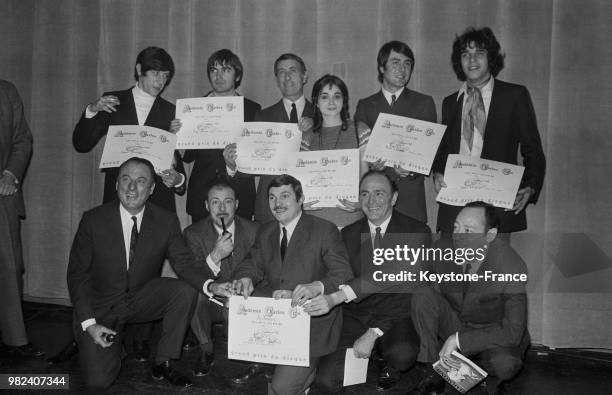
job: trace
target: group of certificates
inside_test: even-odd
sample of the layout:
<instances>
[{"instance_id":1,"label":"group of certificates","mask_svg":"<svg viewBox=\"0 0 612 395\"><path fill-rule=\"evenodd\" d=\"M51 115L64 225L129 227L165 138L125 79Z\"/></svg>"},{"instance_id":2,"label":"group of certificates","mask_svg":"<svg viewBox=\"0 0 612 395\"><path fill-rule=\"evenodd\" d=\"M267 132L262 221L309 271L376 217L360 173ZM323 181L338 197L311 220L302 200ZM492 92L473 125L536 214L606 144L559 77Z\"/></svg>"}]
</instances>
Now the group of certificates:
<instances>
[{"instance_id":1,"label":"group of certificates","mask_svg":"<svg viewBox=\"0 0 612 395\"><path fill-rule=\"evenodd\" d=\"M359 149L314 151L299 151L302 134L295 123L243 122L243 96L177 99L175 116L183 122L180 131L176 134L148 126L120 125L110 126L99 168L115 167L132 156L138 156L150 160L158 172L171 167L174 149L222 149L230 143L237 143L237 170L244 173L275 175L284 173L294 175L302 184L306 202L318 200L316 207L335 207L339 199L358 200L359 168ZM376 122L366 148L363 159L371 163L383 159L388 167L397 165L411 172L428 175L446 126L391 114L381 113ZM437 201L452 205L462 206L471 201L483 201L502 208L512 208L524 169L523 167L464 155L448 155L444 177L446 185L437 196Z\"/></svg>"}]
</instances>

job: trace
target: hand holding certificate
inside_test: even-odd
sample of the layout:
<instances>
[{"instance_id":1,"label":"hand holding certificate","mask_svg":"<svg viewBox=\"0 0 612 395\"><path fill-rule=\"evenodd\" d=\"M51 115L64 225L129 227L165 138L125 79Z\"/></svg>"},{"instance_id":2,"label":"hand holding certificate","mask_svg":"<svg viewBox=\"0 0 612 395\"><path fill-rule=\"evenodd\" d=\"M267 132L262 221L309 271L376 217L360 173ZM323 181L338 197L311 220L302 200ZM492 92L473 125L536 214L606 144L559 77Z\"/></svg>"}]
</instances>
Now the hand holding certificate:
<instances>
[{"instance_id":1,"label":"hand holding certificate","mask_svg":"<svg viewBox=\"0 0 612 395\"><path fill-rule=\"evenodd\" d=\"M297 124L287 123L255 122L244 123L243 132L237 142L237 158L236 160L237 170L243 173L275 175L286 173L288 170L288 158L298 152L300 148L302 133L298 128Z\"/></svg>"},{"instance_id":2,"label":"hand holding certificate","mask_svg":"<svg viewBox=\"0 0 612 395\"><path fill-rule=\"evenodd\" d=\"M317 200L319 201L316 207L336 207L339 199L346 199L350 201L358 201L359 167L359 149L347 149L345 150L330 150L299 152L292 155L288 165L288 173L301 181L306 203Z\"/></svg>"},{"instance_id":3,"label":"hand holding certificate","mask_svg":"<svg viewBox=\"0 0 612 395\"><path fill-rule=\"evenodd\" d=\"M400 166L406 170L427 175L429 174L435 155L446 128L445 125L438 124L405 117L384 113L380 113L374 126L365 151L364 160L370 162L375 162L380 159L385 161L386 166Z\"/></svg>"},{"instance_id":4,"label":"hand holding certificate","mask_svg":"<svg viewBox=\"0 0 612 395\"><path fill-rule=\"evenodd\" d=\"M209 149L222 148L231 143L235 142L242 128L244 112L244 98L240 96L232 96L230 97L210 97L178 99L176 103L176 118L180 119L182 124L181 128L177 135L177 149Z\"/></svg>"},{"instance_id":5,"label":"hand holding certificate","mask_svg":"<svg viewBox=\"0 0 612 395\"><path fill-rule=\"evenodd\" d=\"M132 157L140 157L150 161L158 173L171 167L177 138L174 134L154 127L135 125L111 125L109 127L99 168L117 167L121 165L124 161Z\"/></svg>"},{"instance_id":6,"label":"hand holding certificate","mask_svg":"<svg viewBox=\"0 0 612 395\"><path fill-rule=\"evenodd\" d=\"M291 299L280 299L257 297L250 297L246 299L241 296L232 296L229 301L228 336L228 358L242 360L274 364L298 366L309 366L310 322L310 316L304 312L301 306L291 307Z\"/></svg>"},{"instance_id":7,"label":"hand holding certificate","mask_svg":"<svg viewBox=\"0 0 612 395\"><path fill-rule=\"evenodd\" d=\"M447 159L444 177L445 187L440 190L436 200L443 203L456 206L463 206L467 203L474 201L482 201L498 207L512 209L525 167L500 162L455 154L450 154Z\"/></svg>"}]
</instances>

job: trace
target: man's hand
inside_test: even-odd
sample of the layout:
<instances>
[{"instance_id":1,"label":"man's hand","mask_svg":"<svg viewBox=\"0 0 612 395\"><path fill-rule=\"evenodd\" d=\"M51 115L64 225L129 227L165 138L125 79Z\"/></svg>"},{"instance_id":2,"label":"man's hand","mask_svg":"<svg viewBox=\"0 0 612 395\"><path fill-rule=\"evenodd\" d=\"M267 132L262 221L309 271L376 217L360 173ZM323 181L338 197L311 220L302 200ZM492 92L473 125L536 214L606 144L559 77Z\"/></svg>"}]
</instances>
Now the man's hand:
<instances>
[{"instance_id":1,"label":"man's hand","mask_svg":"<svg viewBox=\"0 0 612 395\"><path fill-rule=\"evenodd\" d=\"M173 188L180 183L183 179L183 178L182 174L171 168L172 169L167 169L157 174L161 177L164 184L165 185L169 188Z\"/></svg>"},{"instance_id":2,"label":"man's hand","mask_svg":"<svg viewBox=\"0 0 612 395\"><path fill-rule=\"evenodd\" d=\"M352 213L355 212L359 211L361 208L361 203L357 201L357 202L350 201L346 199L338 199L340 203L339 205L336 205L336 207L344 211Z\"/></svg>"},{"instance_id":3,"label":"man's hand","mask_svg":"<svg viewBox=\"0 0 612 395\"><path fill-rule=\"evenodd\" d=\"M448 337L439 353L440 361L441 365L448 369L460 369L461 363L451 358L452 352L458 350L457 339L456 340L457 335L454 333Z\"/></svg>"},{"instance_id":4,"label":"man's hand","mask_svg":"<svg viewBox=\"0 0 612 395\"><path fill-rule=\"evenodd\" d=\"M116 106L120 105L120 101L116 96L112 95L103 96L88 105L88 111L96 113L100 111L104 111L109 113L116 112Z\"/></svg>"},{"instance_id":5,"label":"man's hand","mask_svg":"<svg viewBox=\"0 0 612 395\"><path fill-rule=\"evenodd\" d=\"M86 331L90 336L93 340L95 344L97 344L103 348L109 347L114 343L110 342L107 342L105 338L106 334L112 334L116 336L117 332L102 325L97 323L86 327Z\"/></svg>"},{"instance_id":6,"label":"man's hand","mask_svg":"<svg viewBox=\"0 0 612 395\"><path fill-rule=\"evenodd\" d=\"M18 191L16 180L12 175L7 172L0 174L0 196L9 196L14 194Z\"/></svg>"},{"instance_id":7,"label":"man's hand","mask_svg":"<svg viewBox=\"0 0 612 395\"><path fill-rule=\"evenodd\" d=\"M210 255L212 260L217 264L223 259L230 255L233 251L234 247L231 234L228 232L223 234L218 237L214 248Z\"/></svg>"},{"instance_id":8,"label":"man's hand","mask_svg":"<svg viewBox=\"0 0 612 395\"><path fill-rule=\"evenodd\" d=\"M353 347L354 354L356 358L369 358L370 356L376 340L378 336L372 329L368 329L367 331L354 342Z\"/></svg>"},{"instance_id":9,"label":"man's hand","mask_svg":"<svg viewBox=\"0 0 612 395\"><path fill-rule=\"evenodd\" d=\"M335 306L340 304L346 300L346 296L342 290L341 290L329 295L320 295L315 297L310 300L310 302L304 305L304 311L312 316L320 316L328 313Z\"/></svg>"},{"instance_id":10,"label":"man's hand","mask_svg":"<svg viewBox=\"0 0 612 395\"><path fill-rule=\"evenodd\" d=\"M309 130L313 127L314 123L312 118L306 117L302 117L298 122L298 129L303 133Z\"/></svg>"},{"instance_id":11,"label":"man's hand","mask_svg":"<svg viewBox=\"0 0 612 395\"><path fill-rule=\"evenodd\" d=\"M292 296L292 291L288 290L275 290L274 292L273 290L272 297L275 299L290 299Z\"/></svg>"},{"instance_id":12,"label":"man's hand","mask_svg":"<svg viewBox=\"0 0 612 395\"><path fill-rule=\"evenodd\" d=\"M302 138L300 146L300 151L310 151L310 142L303 138Z\"/></svg>"},{"instance_id":13,"label":"man's hand","mask_svg":"<svg viewBox=\"0 0 612 395\"><path fill-rule=\"evenodd\" d=\"M369 162L369 168L373 170L379 171L383 171L386 166L385 165L386 161L381 159L379 159L375 162Z\"/></svg>"},{"instance_id":14,"label":"man's hand","mask_svg":"<svg viewBox=\"0 0 612 395\"><path fill-rule=\"evenodd\" d=\"M316 281L308 284L301 284L297 285L293 292L292 302L292 306L303 305L306 301L311 299L321 294L322 290L322 286L320 282Z\"/></svg>"},{"instance_id":15,"label":"man's hand","mask_svg":"<svg viewBox=\"0 0 612 395\"><path fill-rule=\"evenodd\" d=\"M223 155L224 159L227 167L233 171L237 170L236 169L237 150L237 146L236 143L233 143L228 145L224 148Z\"/></svg>"},{"instance_id":16,"label":"man's hand","mask_svg":"<svg viewBox=\"0 0 612 395\"><path fill-rule=\"evenodd\" d=\"M436 172L435 174L434 172L434 177L433 182L434 180L434 186L436 193L439 193L441 189L447 186L445 182L444 181L444 175L441 173Z\"/></svg>"},{"instance_id":17,"label":"man's hand","mask_svg":"<svg viewBox=\"0 0 612 395\"><path fill-rule=\"evenodd\" d=\"M210 292L217 296L226 297L228 298L232 296L232 292L233 290L232 286L233 284L229 282L222 283L218 283L212 282L209 286L209 288Z\"/></svg>"},{"instance_id":18,"label":"man's hand","mask_svg":"<svg viewBox=\"0 0 612 395\"><path fill-rule=\"evenodd\" d=\"M245 277L238 280L233 280L232 285L233 293L237 295L242 295L246 298L252 294L254 289L253 284L251 278Z\"/></svg>"},{"instance_id":19,"label":"man's hand","mask_svg":"<svg viewBox=\"0 0 612 395\"><path fill-rule=\"evenodd\" d=\"M402 167L398 165L394 165L394 170L397 175L401 178L408 177L414 177L414 173L405 169Z\"/></svg>"},{"instance_id":20,"label":"man's hand","mask_svg":"<svg viewBox=\"0 0 612 395\"><path fill-rule=\"evenodd\" d=\"M357 126L358 140L358 145L360 148L363 146L367 145L368 142L372 132L370 128L364 123L362 122L358 122Z\"/></svg>"},{"instance_id":21,"label":"man's hand","mask_svg":"<svg viewBox=\"0 0 612 395\"><path fill-rule=\"evenodd\" d=\"M315 200L310 202L304 203L302 205L302 209L305 211L318 211L322 209L321 207L312 207L316 204L319 203L319 200Z\"/></svg>"},{"instance_id":22,"label":"man's hand","mask_svg":"<svg viewBox=\"0 0 612 395\"><path fill-rule=\"evenodd\" d=\"M180 131L181 127L182 127L182 123L180 119L173 119L170 124L169 132L175 134Z\"/></svg>"},{"instance_id":23,"label":"man's hand","mask_svg":"<svg viewBox=\"0 0 612 395\"><path fill-rule=\"evenodd\" d=\"M535 190L531 187L526 187L518 190L515 200L513 208L511 210L507 209L504 211L515 211L515 215L517 215L526 207L529 202L531 197L535 194Z\"/></svg>"}]
</instances>

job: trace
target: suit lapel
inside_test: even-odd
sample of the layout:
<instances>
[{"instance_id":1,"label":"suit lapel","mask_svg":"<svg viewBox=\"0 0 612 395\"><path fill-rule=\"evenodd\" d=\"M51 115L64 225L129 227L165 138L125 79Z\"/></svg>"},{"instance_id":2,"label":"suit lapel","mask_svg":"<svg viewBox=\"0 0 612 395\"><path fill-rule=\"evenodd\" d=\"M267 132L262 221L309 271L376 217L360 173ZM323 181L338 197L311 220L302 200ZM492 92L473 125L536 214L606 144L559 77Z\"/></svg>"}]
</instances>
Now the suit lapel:
<instances>
[{"instance_id":1,"label":"suit lapel","mask_svg":"<svg viewBox=\"0 0 612 395\"><path fill-rule=\"evenodd\" d=\"M119 262L121 262L121 266L127 274L127 253L123 236L123 230L122 226L120 213L119 208L119 203L117 200L116 204L112 205L111 211L109 214L109 220L108 224L109 228L107 235L109 239L108 245L117 245L121 246L117 249L121 255L118 259Z\"/></svg>"},{"instance_id":2,"label":"suit lapel","mask_svg":"<svg viewBox=\"0 0 612 395\"><path fill-rule=\"evenodd\" d=\"M493 144L497 144L495 137L495 129L499 123L498 119L500 110L503 109L503 86L500 87L501 84L499 80L494 80L493 90L489 107L489 111L487 115L487 120L486 124L482 151L481 154L481 158L487 158L490 145Z\"/></svg>"},{"instance_id":3,"label":"suit lapel","mask_svg":"<svg viewBox=\"0 0 612 395\"><path fill-rule=\"evenodd\" d=\"M138 240L134 254L134 258L132 264L129 268L129 272L133 272L134 268L141 262L148 246L154 245L152 239L153 229L155 229L154 218L151 208L147 205L144 210L143 217L139 231Z\"/></svg>"},{"instance_id":4,"label":"suit lapel","mask_svg":"<svg viewBox=\"0 0 612 395\"><path fill-rule=\"evenodd\" d=\"M278 122L288 123L290 122L289 118L286 112L283 104L282 99L274 106L274 111L275 115L274 116L280 121Z\"/></svg>"},{"instance_id":5,"label":"suit lapel","mask_svg":"<svg viewBox=\"0 0 612 395\"><path fill-rule=\"evenodd\" d=\"M149 126L154 126L158 124L157 115L161 113L160 108L160 104L161 100L159 96L157 96L149 112L145 121L144 125Z\"/></svg>"},{"instance_id":6,"label":"suit lapel","mask_svg":"<svg viewBox=\"0 0 612 395\"><path fill-rule=\"evenodd\" d=\"M290 259L292 255L299 255L302 250L302 248L306 243L308 236L308 234L311 228L310 223L304 213L303 213L298 222L290 239L288 244L287 249L285 256L285 263ZM279 253L280 258L280 245L278 249ZM278 234L280 238L280 232L278 229ZM276 240L278 241L278 237Z\"/></svg>"},{"instance_id":7,"label":"suit lapel","mask_svg":"<svg viewBox=\"0 0 612 395\"><path fill-rule=\"evenodd\" d=\"M235 223L235 235L233 235L234 245L234 252L235 262L241 262L248 247L247 244L246 236L244 233L244 229L241 222L235 215L234 219Z\"/></svg>"},{"instance_id":8,"label":"suit lapel","mask_svg":"<svg viewBox=\"0 0 612 395\"><path fill-rule=\"evenodd\" d=\"M126 119L125 120L126 124L133 125L138 125L138 119L135 107L134 97L131 88L126 93L126 97L122 101L122 105L124 105Z\"/></svg>"}]
</instances>

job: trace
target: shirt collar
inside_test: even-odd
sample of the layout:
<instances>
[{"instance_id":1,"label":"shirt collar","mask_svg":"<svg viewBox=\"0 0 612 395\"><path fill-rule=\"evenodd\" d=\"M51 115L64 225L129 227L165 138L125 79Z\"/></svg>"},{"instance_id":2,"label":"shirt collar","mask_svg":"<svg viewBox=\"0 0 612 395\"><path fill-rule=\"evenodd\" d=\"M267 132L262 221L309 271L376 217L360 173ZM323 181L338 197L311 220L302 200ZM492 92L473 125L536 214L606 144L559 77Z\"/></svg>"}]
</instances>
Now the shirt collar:
<instances>
[{"instance_id":1,"label":"shirt collar","mask_svg":"<svg viewBox=\"0 0 612 395\"><path fill-rule=\"evenodd\" d=\"M490 76L489 81L479 90L481 90L481 94L483 97L488 95L489 97L491 94L493 89L494 83L494 77ZM461 96L467 93L467 82L463 82L457 96L457 102Z\"/></svg>"},{"instance_id":2,"label":"shirt collar","mask_svg":"<svg viewBox=\"0 0 612 395\"><path fill-rule=\"evenodd\" d=\"M126 210L120 202L119 204L119 209L122 223L131 222L131 218L133 215ZM141 211L135 215L137 219L138 228L140 231L140 225L142 222L142 220L145 208L144 206Z\"/></svg>"},{"instance_id":3,"label":"shirt collar","mask_svg":"<svg viewBox=\"0 0 612 395\"><path fill-rule=\"evenodd\" d=\"M295 218L286 225L283 226L280 222L278 223L280 228L281 236L282 239L282 228L285 227L287 231L287 237L288 241L290 240L293 233L302 215L301 211L296 218Z\"/></svg>"},{"instance_id":4,"label":"shirt collar","mask_svg":"<svg viewBox=\"0 0 612 395\"><path fill-rule=\"evenodd\" d=\"M282 99L283 104L288 115L289 114L290 114L292 107L292 103L295 103L298 116L298 121L301 116L301 113L302 115L306 104L306 100L304 95L303 95L295 101L292 101L284 97Z\"/></svg>"},{"instance_id":5,"label":"shirt collar","mask_svg":"<svg viewBox=\"0 0 612 395\"><path fill-rule=\"evenodd\" d=\"M234 219L231 225L230 226L226 226L227 231L233 236L235 236L236 218L235 216ZM218 226L214 221L213 224L214 228L219 235L223 233L223 232L222 228Z\"/></svg>"},{"instance_id":6,"label":"shirt collar","mask_svg":"<svg viewBox=\"0 0 612 395\"><path fill-rule=\"evenodd\" d=\"M369 227L371 235L376 233L376 228L379 227L381 228L381 233L384 235L392 217L392 213L381 225L377 225L373 224L369 219L368 222Z\"/></svg>"},{"instance_id":7,"label":"shirt collar","mask_svg":"<svg viewBox=\"0 0 612 395\"><path fill-rule=\"evenodd\" d=\"M397 101L405 88L403 87L398 90L395 92L390 92L383 87L381 90L385 98L390 105L392 101L392 95L395 95Z\"/></svg>"}]
</instances>

